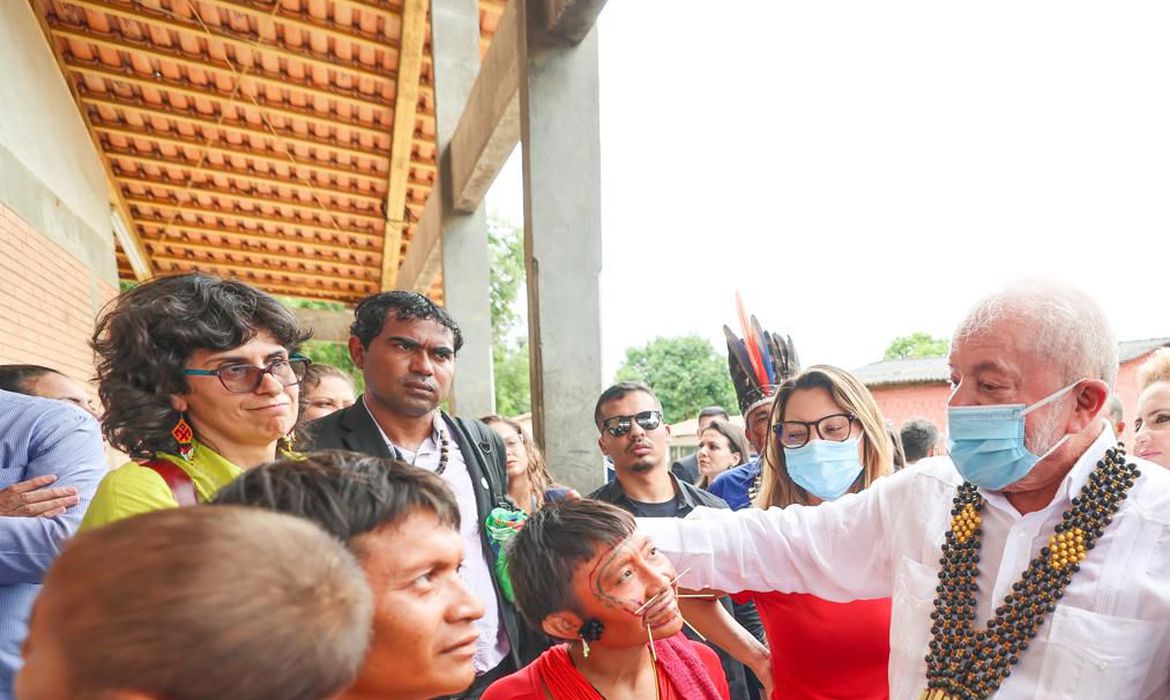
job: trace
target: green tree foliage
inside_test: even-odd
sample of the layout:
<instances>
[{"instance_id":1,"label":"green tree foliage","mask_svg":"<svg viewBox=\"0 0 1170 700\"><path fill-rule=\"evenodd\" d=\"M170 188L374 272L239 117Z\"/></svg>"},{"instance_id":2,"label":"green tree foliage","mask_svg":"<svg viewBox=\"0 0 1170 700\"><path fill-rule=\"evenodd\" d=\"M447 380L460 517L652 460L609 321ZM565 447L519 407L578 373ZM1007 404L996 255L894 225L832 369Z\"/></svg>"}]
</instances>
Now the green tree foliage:
<instances>
[{"instance_id":1,"label":"green tree foliage","mask_svg":"<svg viewBox=\"0 0 1170 700\"><path fill-rule=\"evenodd\" d=\"M947 340L939 338L935 338L924 332L915 332L910 335L897 337L893 340L885 352L884 359L888 360L916 358L945 357L948 352L949 344Z\"/></svg>"},{"instance_id":2,"label":"green tree foliage","mask_svg":"<svg viewBox=\"0 0 1170 700\"><path fill-rule=\"evenodd\" d=\"M725 358L719 355L707 340L696 334L677 337L657 337L642 347L627 349L625 361L616 374L615 381L640 381L651 387L661 401L666 422L673 423L695 417L702 408L716 404L727 408L731 414L737 405Z\"/></svg>"},{"instance_id":3,"label":"green tree foliage","mask_svg":"<svg viewBox=\"0 0 1170 700\"><path fill-rule=\"evenodd\" d=\"M488 245L491 264L489 293L492 325L493 364L496 410L499 415L514 416L531 410L530 368L527 340L522 333L517 336L518 325L522 317L521 308L525 277L525 270L522 232L517 225L493 214L488 221Z\"/></svg>"},{"instance_id":4,"label":"green tree foliage","mask_svg":"<svg viewBox=\"0 0 1170 700\"><path fill-rule=\"evenodd\" d=\"M327 364L337 367L351 377L359 393L364 390L364 379L360 370L354 364L348 353L346 343L321 340L310 340L303 344L301 352L310 358L313 362ZM300 299L289 297L276 297L282 304L291 309L303 308L308 309L320 309L344 312L348 310L343 304L336 302Z\"/></svg>"}]
</instances>

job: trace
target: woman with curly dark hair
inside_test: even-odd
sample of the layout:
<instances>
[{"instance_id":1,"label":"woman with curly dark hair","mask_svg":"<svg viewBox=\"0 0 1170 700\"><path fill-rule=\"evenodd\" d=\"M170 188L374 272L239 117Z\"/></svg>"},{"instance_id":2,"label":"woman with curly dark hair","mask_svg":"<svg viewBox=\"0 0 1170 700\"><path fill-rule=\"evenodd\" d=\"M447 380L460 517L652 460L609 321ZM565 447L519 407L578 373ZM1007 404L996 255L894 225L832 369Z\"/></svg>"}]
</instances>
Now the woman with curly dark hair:
<instances>
[{"instance_id":1,"label":"woman with curly dark hair","mask_svg":"<svg viewBox=\"0 0 1170 700\"><path fill-rule=\"evenodd\" d=\"M81 526L83 530L146 511L210 501L218 490L245 470L275 458L279 447L288 452L299 413L299 384L310 361L296 353L307 335L291 312L272 297L244 283L197 274L154 279L118 296L99 318L91 344L96 354L99 393L105 408L101 428L110 443L136 460L109 473L103 480Z\"/></svg>"}]
</instances>

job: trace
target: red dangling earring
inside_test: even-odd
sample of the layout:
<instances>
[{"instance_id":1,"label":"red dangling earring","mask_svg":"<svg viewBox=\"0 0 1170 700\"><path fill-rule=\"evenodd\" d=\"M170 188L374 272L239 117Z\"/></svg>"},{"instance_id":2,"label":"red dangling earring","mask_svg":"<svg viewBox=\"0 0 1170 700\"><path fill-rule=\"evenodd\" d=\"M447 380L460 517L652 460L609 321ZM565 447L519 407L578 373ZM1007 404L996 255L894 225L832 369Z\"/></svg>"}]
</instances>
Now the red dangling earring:
<instances>
[{"instance_id":1,"label":"red dangling earring","mask_svg":"<svg viewBox=\"0 0 1170 700\"><path fill-rule=\"evenodd\" d=\"M195 451L195 447L193 443L194 432L190 425L186 420L185 414L180 414L179 420L170 433L177 443L179 456L185 460L190 461Z\"/></svg>"}]
</instances>

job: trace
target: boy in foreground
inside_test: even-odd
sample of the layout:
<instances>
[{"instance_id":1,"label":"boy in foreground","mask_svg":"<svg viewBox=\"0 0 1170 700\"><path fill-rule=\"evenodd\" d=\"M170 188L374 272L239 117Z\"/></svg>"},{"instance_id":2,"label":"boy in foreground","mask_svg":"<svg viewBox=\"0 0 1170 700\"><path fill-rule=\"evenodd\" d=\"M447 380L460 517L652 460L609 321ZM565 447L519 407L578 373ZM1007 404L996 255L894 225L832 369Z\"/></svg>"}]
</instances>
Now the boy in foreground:
<instances>
[{"instance_id":1,"label":"boy in foreground","mask_svg":"<svg viewBox=\"0 0 1170 700\"><path fill-rule=\"evenodd\" d=\"M514 539L508 552L509 570L519 610L529 624L563 643L548 650L530 665L490 686L482 700L532 700L645 699L728 700L729 690L716 654L704 645L688 640L680 633L684 622L679 611L674 585L675 571L647 537L637 532L631 514L605 503L584 499L551 503L531 517Z\"/></svg>"}]
</instances>

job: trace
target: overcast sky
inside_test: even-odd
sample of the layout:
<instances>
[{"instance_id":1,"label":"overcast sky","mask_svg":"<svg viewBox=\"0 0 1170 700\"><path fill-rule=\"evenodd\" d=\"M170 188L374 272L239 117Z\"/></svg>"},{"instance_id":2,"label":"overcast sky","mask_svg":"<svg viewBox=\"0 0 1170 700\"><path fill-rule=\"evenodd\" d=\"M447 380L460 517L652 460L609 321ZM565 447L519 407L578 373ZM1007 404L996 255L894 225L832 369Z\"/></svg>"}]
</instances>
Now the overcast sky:
<instances>
[{"instance_id":1,"label":"overcast sky","mask_svg":"<svg viewBox=\"0 0 1170 700\"><path fill-rule=\"evenodd\" d=\"M697 332L721 344L721 324L735 322L734 293L738 289L766 329L792 334L804 365L822 362L853 368L878 360L893 337L918 331L947 337L972 301L1008 281L1031 275L1071 280L1099 297L1122 339L1170 336L1170 317L1162 303L1170 254L1170 3L1160 2L849 2L612 0L600 16L600 50L603 239L602 306L604 379L609 381L628 348L658 336ZM521 165L516 153L488 197L488 207L522 222ZM647 288L657 290L657 305L639 305Z\"/></svg>"}]
</instances>

